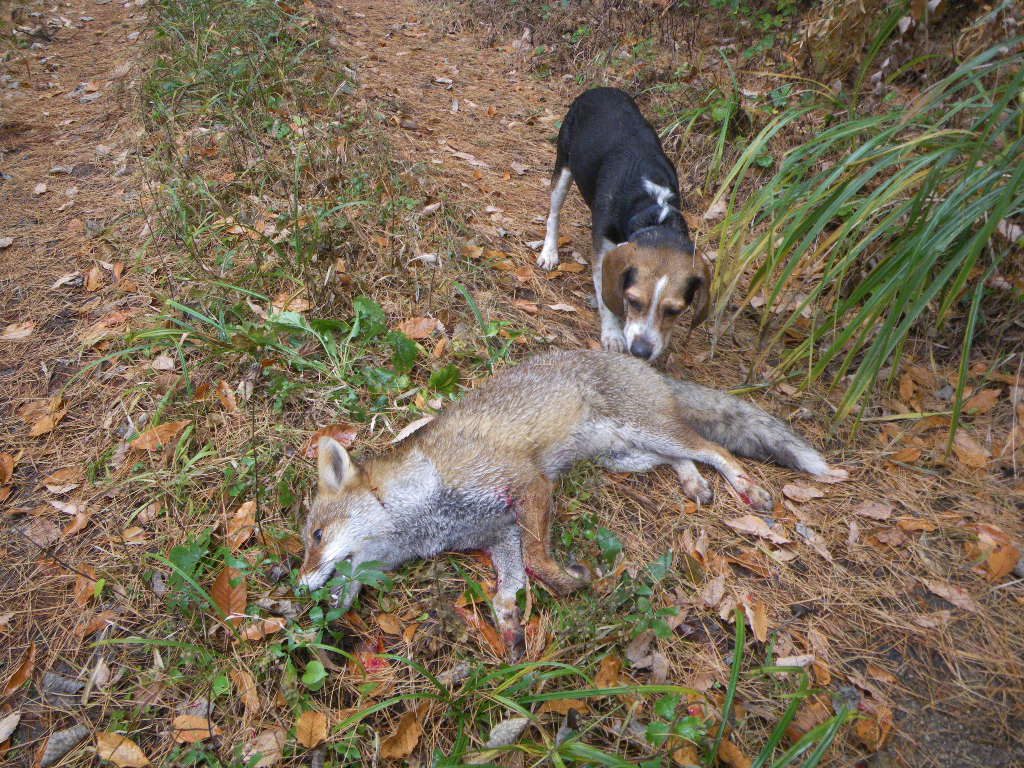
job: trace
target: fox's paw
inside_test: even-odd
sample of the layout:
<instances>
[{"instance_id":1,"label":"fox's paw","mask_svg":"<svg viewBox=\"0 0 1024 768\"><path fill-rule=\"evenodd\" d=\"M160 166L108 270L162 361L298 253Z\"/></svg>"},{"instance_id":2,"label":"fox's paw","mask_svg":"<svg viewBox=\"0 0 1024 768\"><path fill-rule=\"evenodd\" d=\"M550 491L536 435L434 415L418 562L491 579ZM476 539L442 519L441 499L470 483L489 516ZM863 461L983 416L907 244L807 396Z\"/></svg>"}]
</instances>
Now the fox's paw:
<instances>
[{"instance_id":1,"label":"fox's paw","mask_svg":"<svg viewBox=\"0 0 1024 768\"><path fill-rule=\"evenodd\" d=\"M565 567L566 572L578 582L582 585L590 583L592 579L592 575L589 569L584 565L580 563L573 563Z\"/></svg>"},{"instance_id":2,"label":"fox's paw","mask_svg":"<svg viewBox=\"0 0 1024 768\"><path fill-rule=\"evenodd\" d=\"M825 471L815 475L819 479L824 482L828 482L832 483L843 482L849 479L849 472L844 469L832 467L828 467Z\"/></svg>"},{"instance_id":3,"label":"fox's paw","mask_svg":"<svg viewBox=\"0 0 1024 768\"><path fill-rule=\"evenodd\" d=\"M621 330L616 328L604 328L602 331L602 346L606 351L620 353L625 352L626 348L625 338Z\"/></svg>"},{"instance_id":4,"label":"fox's paw","mask_svg":"<svg viewBox=\"0 0 1024 768\"><path fill-rule=\"evenodd\" d=\"M521 627L506 629L502 631L502 638L507 648L508 660L511 663L515 663L522 659L526 652L525 634Z\"/></svg>"},{"instance_id":5,"label":"fox's paw","mask_svg":"<svg viewBox=\"0 0 1024 768\"><path fill-rule=\"evenodd\" d=\"M682 481L682 488L685 495L692 500L702 505L708 505L712 503L714 499L714 493L709 483L703 477L699 476L696 478L688 478Z\"/></svg>"},{"instance_id":6,"label":"fox's paw","mask_svg":"<svg viewBox=\"0 0 1024 768\"><path fill-rule=\"evenodd\" d=\"M549 271L555 268L559 263L559 256L557 246L549 248L546 244L536 259L537 266L545 270Z\"/></svg>"},{"instance_id":7,"label":"fox's paw","mask_svg":"<svg viewBox=\"0 0 1024 768\"><path fill-rule=\"evenodd\" d=\"M750 484L742 494L746 502L755 509L762 512L771 512L774 508L774 501L770 493L766 490L754 484Z\"/></svg>"}]
</instances>

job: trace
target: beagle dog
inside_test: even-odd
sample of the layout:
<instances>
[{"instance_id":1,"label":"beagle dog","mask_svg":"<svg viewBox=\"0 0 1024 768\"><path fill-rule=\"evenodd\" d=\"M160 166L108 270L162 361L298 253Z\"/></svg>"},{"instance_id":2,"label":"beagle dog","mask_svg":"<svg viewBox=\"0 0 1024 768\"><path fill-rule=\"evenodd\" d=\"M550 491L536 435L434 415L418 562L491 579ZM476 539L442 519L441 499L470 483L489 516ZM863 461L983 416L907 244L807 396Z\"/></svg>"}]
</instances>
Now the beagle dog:
<instances>
[{"instance_id":1,"label":"beagle dog","mask_svg":"<svg viewBox=\"0 0 1024 768\"><path fill-rule=\"evenodd\" d=\"M547 271L559 264L558 245L559 213L573 178L592 213L593 275L602 328L602 345L609 351L624 351L649 361L655 360L666 348L674 323L687 307L692 309L691 330L705 319L709 306L710 273L697 253L678 205L680 198L676 171L664 152L657 135L628 94L615 88L588 89L572 103L559 132L545 240L536 264Z\"/></svg>"}]
</instances>

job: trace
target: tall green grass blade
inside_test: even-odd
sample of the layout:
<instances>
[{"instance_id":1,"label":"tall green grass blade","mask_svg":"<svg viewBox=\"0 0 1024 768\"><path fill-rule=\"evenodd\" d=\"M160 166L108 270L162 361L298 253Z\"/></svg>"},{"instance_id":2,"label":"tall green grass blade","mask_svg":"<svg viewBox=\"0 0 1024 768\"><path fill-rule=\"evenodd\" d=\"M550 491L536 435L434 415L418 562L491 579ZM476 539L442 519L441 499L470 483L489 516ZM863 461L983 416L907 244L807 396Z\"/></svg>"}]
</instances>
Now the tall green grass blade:
<instances>
[{"instance_id":1,"label":"tall green grass blade","mask_svg":"<svg viewBox=\"0 0 1024 768\"><path fill-rule=\"evenodd\" d=\"M705 767L709 768L716 760L720 746L723 741L735 699L743 661L746 629L744 610L738 606L735 611L735 637L732 667L723 705L721 720L714 740L710 749L705 758Z\"/></svg>"}]
</instances>

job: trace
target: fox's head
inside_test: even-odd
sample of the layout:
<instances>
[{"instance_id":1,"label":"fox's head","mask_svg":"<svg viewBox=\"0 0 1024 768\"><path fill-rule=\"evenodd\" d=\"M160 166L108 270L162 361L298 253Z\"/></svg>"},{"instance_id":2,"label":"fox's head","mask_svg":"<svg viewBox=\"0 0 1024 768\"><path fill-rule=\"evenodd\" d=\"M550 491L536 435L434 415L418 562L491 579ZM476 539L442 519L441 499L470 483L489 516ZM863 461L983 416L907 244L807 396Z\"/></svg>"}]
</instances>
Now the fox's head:
<instances>
[{"instance_id":1,"label":"fox's head","mask_svg":"<svg viewBox=\"0 0 1024 768\"><path fill-rule=\"evenodd\" d=\"M329 437L322 437L318 445L318 488L307 517L304 532L305 557L300 570L300 583L311 590L321 587L331 576L337 564L348 559L354 567L373 558L370 552L376 528L383 516L383 507L372 491L365 474L351 459L341 444ZM346 596L346 607L355 597L359 585L355 585Z\"/></svg>"}]
</instances>

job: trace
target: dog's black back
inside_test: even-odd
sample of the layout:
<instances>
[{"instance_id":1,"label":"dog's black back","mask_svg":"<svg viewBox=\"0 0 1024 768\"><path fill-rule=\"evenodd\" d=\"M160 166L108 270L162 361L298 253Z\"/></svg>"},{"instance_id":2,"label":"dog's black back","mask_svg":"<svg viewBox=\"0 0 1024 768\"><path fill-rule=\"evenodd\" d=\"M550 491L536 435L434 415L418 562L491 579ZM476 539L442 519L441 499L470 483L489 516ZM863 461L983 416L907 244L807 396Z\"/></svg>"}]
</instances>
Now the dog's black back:
<instances>
[{"instance_id":1,"label":"dog's black back","mask_svg":"<svg viewBox=\"0 0 1024 768\"><path fill-rule=\"evenodd\" d=\"M592 213L595 245L603 238L615 243L625 242L640 229L657 226L660 231L651 233L662 237L670 233L682 238L692 250L687 227L678 209L680 199L677 175L673 165L664 152L657 134L641 113L631 97L620 89L601 87L586 91L573 102L559 131L554 177L567 165ZM651 193L644 186L645 179L672 192L671 210L666 217L662 207L652 203ZM598 196L598 190L614 190L615 194L605 192Z\"/></svg>"}]
</instances>

